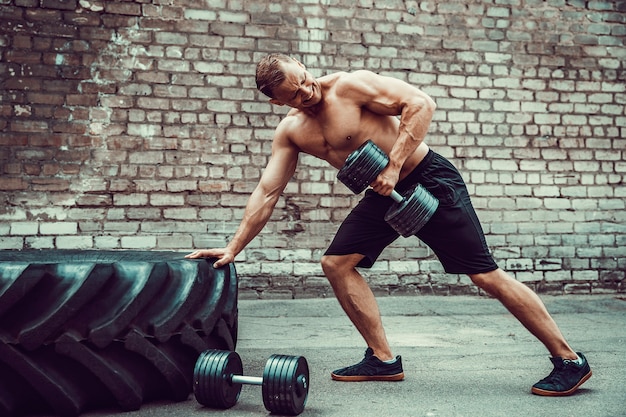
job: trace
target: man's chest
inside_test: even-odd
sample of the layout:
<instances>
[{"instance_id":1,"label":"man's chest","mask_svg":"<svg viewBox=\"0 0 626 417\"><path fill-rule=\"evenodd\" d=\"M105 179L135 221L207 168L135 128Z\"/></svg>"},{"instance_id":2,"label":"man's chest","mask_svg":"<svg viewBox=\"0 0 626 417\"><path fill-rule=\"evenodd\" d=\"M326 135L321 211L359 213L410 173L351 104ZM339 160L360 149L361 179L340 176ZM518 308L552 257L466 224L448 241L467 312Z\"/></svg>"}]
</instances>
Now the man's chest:
<instances>
[{"instance_id":1,"label":"man's chest","mask_svg":"<svg viewBox=\"0 0 626 417\"><path fill-rule=\"evenodd\" d=\"M358 142L362 133L361 124L362 112L361 108L347 105L335 105L326 109L315 117L309 119L312 130L319 139L323 140L326 144L334 149L339 151L344 148L354 148L354 143Z\"/></svg>"}]
</instances>

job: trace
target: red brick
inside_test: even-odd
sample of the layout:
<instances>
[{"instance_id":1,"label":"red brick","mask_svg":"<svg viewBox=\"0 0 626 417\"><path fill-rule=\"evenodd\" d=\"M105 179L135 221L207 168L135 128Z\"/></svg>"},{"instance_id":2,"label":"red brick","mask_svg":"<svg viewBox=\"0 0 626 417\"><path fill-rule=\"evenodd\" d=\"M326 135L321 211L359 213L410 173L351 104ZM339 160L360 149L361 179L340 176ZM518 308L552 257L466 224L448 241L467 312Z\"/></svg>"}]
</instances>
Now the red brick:
<instances>
[{"instance_id":1,"label":"red brick","mask_svg":"<svg viewBox=\"0 0 626 417\"><path fill-rule=\"evenodd\" d=\"M35 178L31 180L31 188L35 191L69 191L69 180L50 178L44 179Z\"/></svg>"},{"instance_id":2,"label":"red brick","mask_svg":"<svg viewBox=\"0 0 626 417\"><path fill-rule=\"evenodd\" d=\"M124 109L113 109L110 116L110 121L113 122L118 122L121 124L125 124L128 120L128 112Z\"/></svg>"},{"instance_id":3,"label":"red brick","mask_svg":"<svg viewBox=\"0 0 626 417\"><path fill-rule=\"evenodd\" d=\"M2 116L7 117L12 115L13 113L13 109L11 105L5 104L0 104L0 116Z\"/></svg>"},{"instance_id":4,"label":"red brick","mask_svg":"<svg viewBox=\"0 0 626 417\"><path fill-rule=\"evenodd\" d=\"M176 27L176 21L168 21L160 19L156 19L144 18L142 21L142 27L146 29L153 30L174 31Z\"/></svg>"},{"instance_id":5,"label":"red brick","mask_svg":"<svg viewBox=\"0 0 626 417\"><path fill-rule=\"evenodd\" d=\"M98 72L100 78L109 81L123 83L128 81L128 72L124 70L112 66L110 67L101 67ZM117 60L116 62L112 65L117 65ZM86 79L92 77L85 77Z\"/></svg>"},{"instance_id":6,"label":"red brick","mask_svg":"<svg viewBox=\"0 0 626 417\"><path fill-rule=\"evenodd\" d=\"M137 16L141 16L141 7L139 4L123 3L115 3L105 2L105 12L115 14L120 14Z\"/></svg>"},{"instance_id":7,"label":"red brick","mask_svg":"<svg viewBox=\"0 0 626 417\"><path fill-rule=\"evenodd\" d=\"M44 121L26 120L14 120L10 122L10 130L16 132L44 132L48 131L48 123Z\"/></svg>"},{"instance_id":8,"label":"red brick","mask_svg":"<svg viewBox=\"0 0 626 417\"><path fill-rule=\"evenodd\" d=\"M93 82L81 82L81 88L82 92L88 94L92 93L97 94L115 94L117 87L113 84L101 84Z\"/></svg>"},{"instance_id":9,"label":"red brick","mask_svg":"<svg viewBox=\"0 0 626 417\"><path fill-rule=\"evenodd\" d=\"M104 28L100 27L79 27L79 33L78 38L86 41L93 40L103 40L108 41L113 37L111 36L115 33L115 29Z\"/></svg>"},{"instance_id":10,"label":"red brick","mask_svg":"<svg viewBox=\"0 0 626 417\"><path fill-rule=\"evenodd\" d=\"M47 149L41 148L43 149L33 149L19 150L15 152L16 159L21 160L33 162L34 161L51 160L56 152L54 149Z\"/></svg>"},{"instance_id":11,"label":"red brick","mask_svg":"<svg viewBox=\"0 0 626 417\"><path fill-rule=\"evenodd\" d=\"M53 22L57 22L61 20L62 16L61 12L56 10L43 9L38 7L34 7L26 10L25 15L26 20L33 21Z\"/></svg>"},{"instance_id":12,"label":"red brick","mask_svg":"<svg viewBox=\"0 0 626 417\"><path fill-rule=\"evenodd\" d=\"M176 26L175 30L179 32L194 33L199 33L204 34L208 33L209 22L205 21L193 21L181 19L176 21Z\"/></svg>"},{"instance_id":13,"label":"red brick","mask_svg":"<svg viewBox=\"0 0 626 417\"><path fill-rule=\"evenodd\" d=\"M55 23L57 24L44 25L38 30L38 34L46 36L55 37L72 38L76 38L78 33L78 29L73 25L62 23Z\"/></svg>"},{"instance_id":14,"label":"red brick","mask_svg":"<svg viewBox=\"0 0 626 417\"><path fill-rule=\"evenodd\" d=\"M86 130L86 125L82 124L67 122L56 122L51 127L52 132L68 133L79 134L85 134Z\"/></svg>"},{"instance_id":15,"label":"red brick","mask_svg":"<svg viewBox=\"0 0 626 417\"><path fill-rule=\"evenodd\" d=\"M12 45L14 49L24 49L28 50L32 49L32 39L30 36L22 35L17 35L15 36L14 36L12 41Z\"/></svg>"},{"instance_id":16,"label":"red brick","mask_svg":"<svg viewBox=\"0 0 626 417\"><path fill-rule=\"evenodd\" d=\"M57 94L51 94L35 92L30 92L32 93L27 93L27 98L30 103L37 104L63 105L64 101L64 96Z\"/></svg>"},{"instance_id":17,"label":"red brick","mask_svg":"<svg viewBox=\"0 0 626 417\"><path fill-rule=\"evenodd\" d=\"M62 170L63 174L68 175L74 175L79 174L81 169L81 165L79 164L66 164L62 166Z\"/></svg>"},{"instance_id":18,"label":"red brick","mask_svg":"<svg viewBox=\"0 0 626 417\"><path fill-rule=\"evenodd\" d=\"M4 165L4 174L12 175L16 175L21 174L22 170L22 164L16 163L10 163Z\"/></svg>"},{"instance_id":19,"label":"red brick","mask_svg":"<svg viewBox=\"0 0 626 417\"><path fill-rule=\"evenodd\" d=\"M5 62L13 62L23 64L36 64L41 62L42 54L38 52L31 52L20 50L8 50L5 54Z\"/></svg>"},{"instance_id":20,"label":"red brick","mask_svg":"<svg viewBox=\"0 0 626 417\"><path fill-rule=\"evenodd\" d=\"M138 81L158 84L169 83L170 79L169 74L162 72L143 72L136 74Z\"/></svg>"},{"instance_id":21,"label":"red brick","mask_svg":"<svg viewBox=\"0 0 626 417\"><path fill-rule=\"evenodd\" d=\"M103 206L112 206L112 196L107 194L103 195L88 194L86 195L81 195L77 200L77 206L81 207L96 206L94 207Z\"/></svg>"},{"instance_id":22,"label":"red brick","mask_svg":"<svg viewBox=\"0 0 626 417\"><path fill-rule=\"evenodd\" d=\"M32 43L33 45L33 49L37 51L46 51L50 49L52 44L52 39L48 38L44 38L39 36L34 36L33 39Z\"/></svg>"},{"instance_id":23,"label":"red brick","mask_svg":"<svg viewBox=\"0 0 626 417\"><path fill-rule=\"evenodd\" d=\"M124 192L130 189L130 181L125 179L112 179L110 183L109 191L113 192Z\"/></svg>"},{"instance_id":24,"label":"red brick","mask_svg":"<svg viewBox=\"0 0 626 417\"><path fill-rule=\"evenodd\" d=\"M66 93L71 92L76 92L78 88L78 81L70 80L54 79L56 80L44 80L42 85L45 92L62 92Z\"/></svg>"},{"instance_id":25,"label":"red brick","mask_svg":"<svg viewBox=\"0 0 626 417\"><path fill-rule=\"evenodd\" d=\"M81 108L77 107L72 111L71 112L71 117L73 122L87 121L90 120L90 109L88 108Z\"/></svg>"},{"instance_id":26,"label":"red brick","mask_svg":"<svg viewBox=\"0 0 626 417\"><path fill-rule=\"evenodd\" d=\"M61 53L76 52L85 52L90 51L91 48L89 43L85 41L81 40L73 40L69 41L66 39L55 39L52 45L52 49Z\"/></svg>"},{"instance_id":27,"label":"red brick","mask_svg":"<svg viewBox=\"0 0 626 417\"><path fill-rule=\"evenodd\" d=\"M74 24L78 26L99 26L100 22L100 15L95 13L89 13L84 11L80 13L68 12L63 13L63 21Z\"/></svg>"},{"instance_id":28,"label":"red brick","mask_svg":"<svg viewBox=\"0 0 626 417\"><path fill-rule=\"evenodd\" d=\"M119 149L136 150L141 149L144 142L143 138L141 138L134 136L114 136L107 139L107 145L108 149L112 149L119 150Z\"/></svg>"},{"instance_id":29,"label":"red brick","mask_svg":"<svg viewBox=\"0 0 626 417\"><path fill-rule=\"evenodd\" d=\"M37 164L24 164L23 168L25 173L25 174L29 175L36 176L40 175L41 171L41 166Z\"/></svg>"},{"instance_id":30,"label":"red brick","mask_svg":"<svg viewBox=\"0 0 626 417\"><path fill-rule=\"evenodd\" d=\"M33 118L40 119L50 119L53 117L54 109L52 106L36 105L38 106L33 106Z\"/></svg>"},{"instance_id":31,"label":"red brick","mask_svg":"<svg viewBox=\"0 0 626 417\"><path fill-rule=\"evenodd\" d=\"M133 105L133 101L132 97L117 96L115 97L101 97L100 101L102 106L109 108L131 108Z\"/></svg>"},{"instance_id":32,"label":"red brick","mask_svg":"<svg viewBox=\"0 0 626 417\"><path fill-rule=\"evenodd\" d=\"M61 67L60 76L64 78L73 79L78 79L82 80L91 78L91 69L82 67Z\"/></svg>"},{"instance_id":33,"label":"red brick","mask_svg":"<svg viewBox=\"0 0 626 417\"><path fill-rule=\"evenodd\" d=\"M39 5L39 0L15 0L15 2L16 6L25 7L35 7Z\"/></svg>"},{"instance_id":34,"label":"red brick","mask_svg":"<svg viewBox=\"0 0 626 417\"><path fill-rule=\"evenodd\" d=\"M123 28L132 27L136 27L138 22L136 17L132 17L123 15L104 15L102 18L102 22L105 27L118 28L118 30L123 30Z\"/></svg>"},{"instance_id":35,"label":"red brick","mask_svg":"<svg viewBox=\"0 0 626 417\"><path fill-rule=\"evenodd\" d=\"M102 137L97 137L81 135L66 135L68 145L73 148L78 147L98 147L102 145Z\"/></svg>"},{"instance_id":36,"label":"red brick","mask_svg":"<svg viewBox=\"0 0 626 417\"><path fill-rule=\"evenodd\" d=\"M56 160L59 161L77 162L78 161L86 161L91 159L91 149L69 149L71 150L57 152L55 156Z\"/></svg>"},{"instance_id":37,"label":"red brick","mask_svg":"<svg viewBox=\"0 0 626 417\"><path fill-rule=\"evenodd\" d=\"M46 8L66 10L75 10L77 6L77 0L42 0L41 7Z\"/></svg>"},{"instance_id":38,"label":"red brick","mask_svg":"<svg viewBox=\"0 0 626 417\"><path fill-rule=\"evenodd\" d=\"M0 145L5 146L24 146L28 145L28 135L22 135L15 133L2 133L0 136Z\"/></svg>"},{"instance_id":39,"label":"red brick","mask_svg":"<svg viewBox=\"0 0 626 417\"><path fill-rule=\"evenodd\" d=\"M60 170L60 166L57 164L43 164L41 170L41 174L45 175L46 176L53 176L57 174Z\"/></svg>"},{"instance_id":40,"label":"red brick","mask_svg":"<svg viewBox=\"0 0 626 417\"><path fill-rule=\"evenodd\" d=\"M18 178L10 178L0 177L0 190L7 191L24 190L28 189L29 184L22 179Z\"/></svg>"},{"instance_id":41,"label":"red brick","mask_svg":"<svg viewBox=\"0 0 626 417\"><path fill-rule=\"evenodd\" d=\"M80 55L75 54L59 53L53 53L44 53L42 58L42 62L47 65L66 65L75 66L80 65L82 61Z\"/></svg>"},{"instance_id":42,"label":"red brick","mask_svg":"<svg viewBox=\"0 0 626 417\"><path fill-rule=\"evenodd\" d=\"M146 17L159 17L167 20L184 21L184 9L181 7L173 7L165 5L154 5L144 4L142 7L142 15Z\"/></svg>"},{"instance_id":43,"label":"red brick","mask_svg":"<svg viewBox=\"0 0 626 417\"><path fill-rule=\"evenodd\" d=\"M66 104L70 106L79 106L96 107L97 105L98 99L97 95L93 94L67 94L66 97Z\"/></svg>"},{"instance_id":44,"label":"red brick","mask_svg":"<svg viewBox=\"0 0 626 417\"><path fill-rule=\"evenodd\" d=\"M57 68L38 64L29 64L27 65L23 65L24 71L22 72L30 74L29 76L33 77L56 78L58 75Z\"/></svg>"},{"instance_id":45,"label":"red brick","mask_svg":"<svg viewBox=\"0 0 626 417\"><path fill-rule=\"evenodd\" d=\"M5 22L5 21L14 20L19 21L23 19L23 9L14 7L0 7L0 21Z\"/></svg>"},{"instance_id":46,"label":"red brick","mask_svg":"<svg viewBox=\"0 0 626 417\"><path fill-rule=\"evenodd\" d=\"M98 61L99 57L94 54L84 53L81 56L81 64L88 67L92 65ZM94 50L96 50L95 47Z\"/></svg>"},{"instance_id":47,"label":"red brick","mask_svg":"<svg viewBox=\"0 0 626 417\"><path fill-rule=\"evenodd\" d=\"M7 90L33 90L37 91L42 89L42 82L40 79L36 78L10 77L3 83L3 87Z\"/></svg>"},{"instance_id":48,"label":"red brick","mask_svg":"<svg viewBox=\"0 0 626 417\"><path fill-rule=\"evenodd\" d=\"M68 119L71 114L72 114L71 110L65 107L62 108L58 107L54 107L52 111L53 117L55 119Z\"/></svg>"},{"instance_id":49,"label":"red brick","mask_svg":"<svg viewBox=\"0 0 626 417\"><path fill-rule=\"evenodd\" d=\"M66 143L60 135L51 135L48 134L44 135L31 135L29 138L29 145L33 147L59 147L66 144Z\"/></svg>"}]
</instances>

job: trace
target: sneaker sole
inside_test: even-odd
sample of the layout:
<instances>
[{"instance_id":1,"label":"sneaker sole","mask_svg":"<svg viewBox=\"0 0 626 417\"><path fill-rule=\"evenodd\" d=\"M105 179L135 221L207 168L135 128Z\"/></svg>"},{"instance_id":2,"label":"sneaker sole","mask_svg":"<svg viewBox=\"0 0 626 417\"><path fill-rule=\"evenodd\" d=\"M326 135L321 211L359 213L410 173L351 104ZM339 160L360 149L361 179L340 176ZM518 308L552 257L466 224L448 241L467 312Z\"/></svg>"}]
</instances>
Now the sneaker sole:
<instances>
[{"instance_id":1,"label":"sneaker sole","mask_svg":"<svg viewBox=\"0 0 626 417\"><path fill-rule=\"evenodd\" d=\"M404 372L392 375L378 375L366 376L362 375L352 376L347 376L337 375L331 372L331 378L336 381L349 382L354 382L377 381L400 381L404 379Z\"/></svg>"},{"instance_id":2,"label":"sneaker sole","mask_svg":"<svg viewBox=\"0 0 626 417\"><path fill-rule=\"evenodd\" d=\"M566 391L552 391L544 390L534 387L530 390L533 394L543 396L567 396L572 394L585 382L593 375L591 369L586 375L582 377L580 381L572 388Z\"/></svg>"}]
</instances>

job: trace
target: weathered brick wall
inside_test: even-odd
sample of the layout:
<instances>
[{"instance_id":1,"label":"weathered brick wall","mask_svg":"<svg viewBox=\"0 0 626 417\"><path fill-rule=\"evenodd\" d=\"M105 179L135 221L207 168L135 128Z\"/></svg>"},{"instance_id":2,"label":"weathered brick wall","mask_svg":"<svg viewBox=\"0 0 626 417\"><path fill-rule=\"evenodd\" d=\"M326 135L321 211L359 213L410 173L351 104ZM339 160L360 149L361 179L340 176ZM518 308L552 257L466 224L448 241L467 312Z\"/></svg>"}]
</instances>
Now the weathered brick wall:
<instances>
[{"instance_id":1,"label":"weathered brick wall","mask_svg":"<svg viewBox=\"0 0 626 417\"><path fill-rule=\"evenodd\" d=\"M542 293L586 293L626 291L626 186L625 2L589 0L431 0L301 0L284 2L229 0L0 0L0 80L0 249L45 248L189 250L223 245L236 229L246 201L267 161L273 130L286 109L271 106L254 88L254 66L260 55L275 51L292 53L316 75L365 68L417 84L437 101L438 108L427 140L431 147L450 158L465 176L494 254L502 267ZM306 155L265 230L246 250L238 264L243 296L286 297L321 296L331 292L317 263L335 228L358 199L336 180L336 170ZM445 274L431 252L415 239L401 239L387 250L368 276L377 293L476 293L467 277Z\"/></svg>"}]
</instances>

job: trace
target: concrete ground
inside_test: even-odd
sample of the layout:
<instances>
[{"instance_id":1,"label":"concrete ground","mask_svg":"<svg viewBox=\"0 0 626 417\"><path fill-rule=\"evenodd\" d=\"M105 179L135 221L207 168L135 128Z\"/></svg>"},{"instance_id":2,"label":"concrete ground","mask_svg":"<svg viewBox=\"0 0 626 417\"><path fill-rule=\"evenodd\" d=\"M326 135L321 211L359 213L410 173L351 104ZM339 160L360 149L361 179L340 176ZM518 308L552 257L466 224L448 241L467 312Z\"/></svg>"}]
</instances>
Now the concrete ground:
<instances>
[{"instance_id":1,"label":"concrete ground","mask_svg":"<svg viewBox=\"0 0 626 417\"><path fill-rule=\"evenodd\" d=\"M547 375L552 368L547 351L496 300L473 297L396 297L378 298L388 337L395 354L402 355L406 378L401 382L379 382L347 383L330 381L330 371L360 361L366 347L334 299L274 300L240 300L240 335L237 349L243 360L245 375L261 376L265 361L273 353L306 356L311 370L311 385L308 401L302 416L347 417L360 416L517 417L574 417L626 417L626 297L615 295L542 297L573 349L585 352L593 371L593 376L574 396L557 398L533 396L530 392L531 385ZM89 417L119 416L124 417L146 417L222 415L226 417L265 416L269 414L263 406L260 386L244 386L238 403L228 411L203 408L192 395L184 403L146 403L139 411L120 413L116 410L92 412L83 415Z\"/></svg>"}]
</instances>

